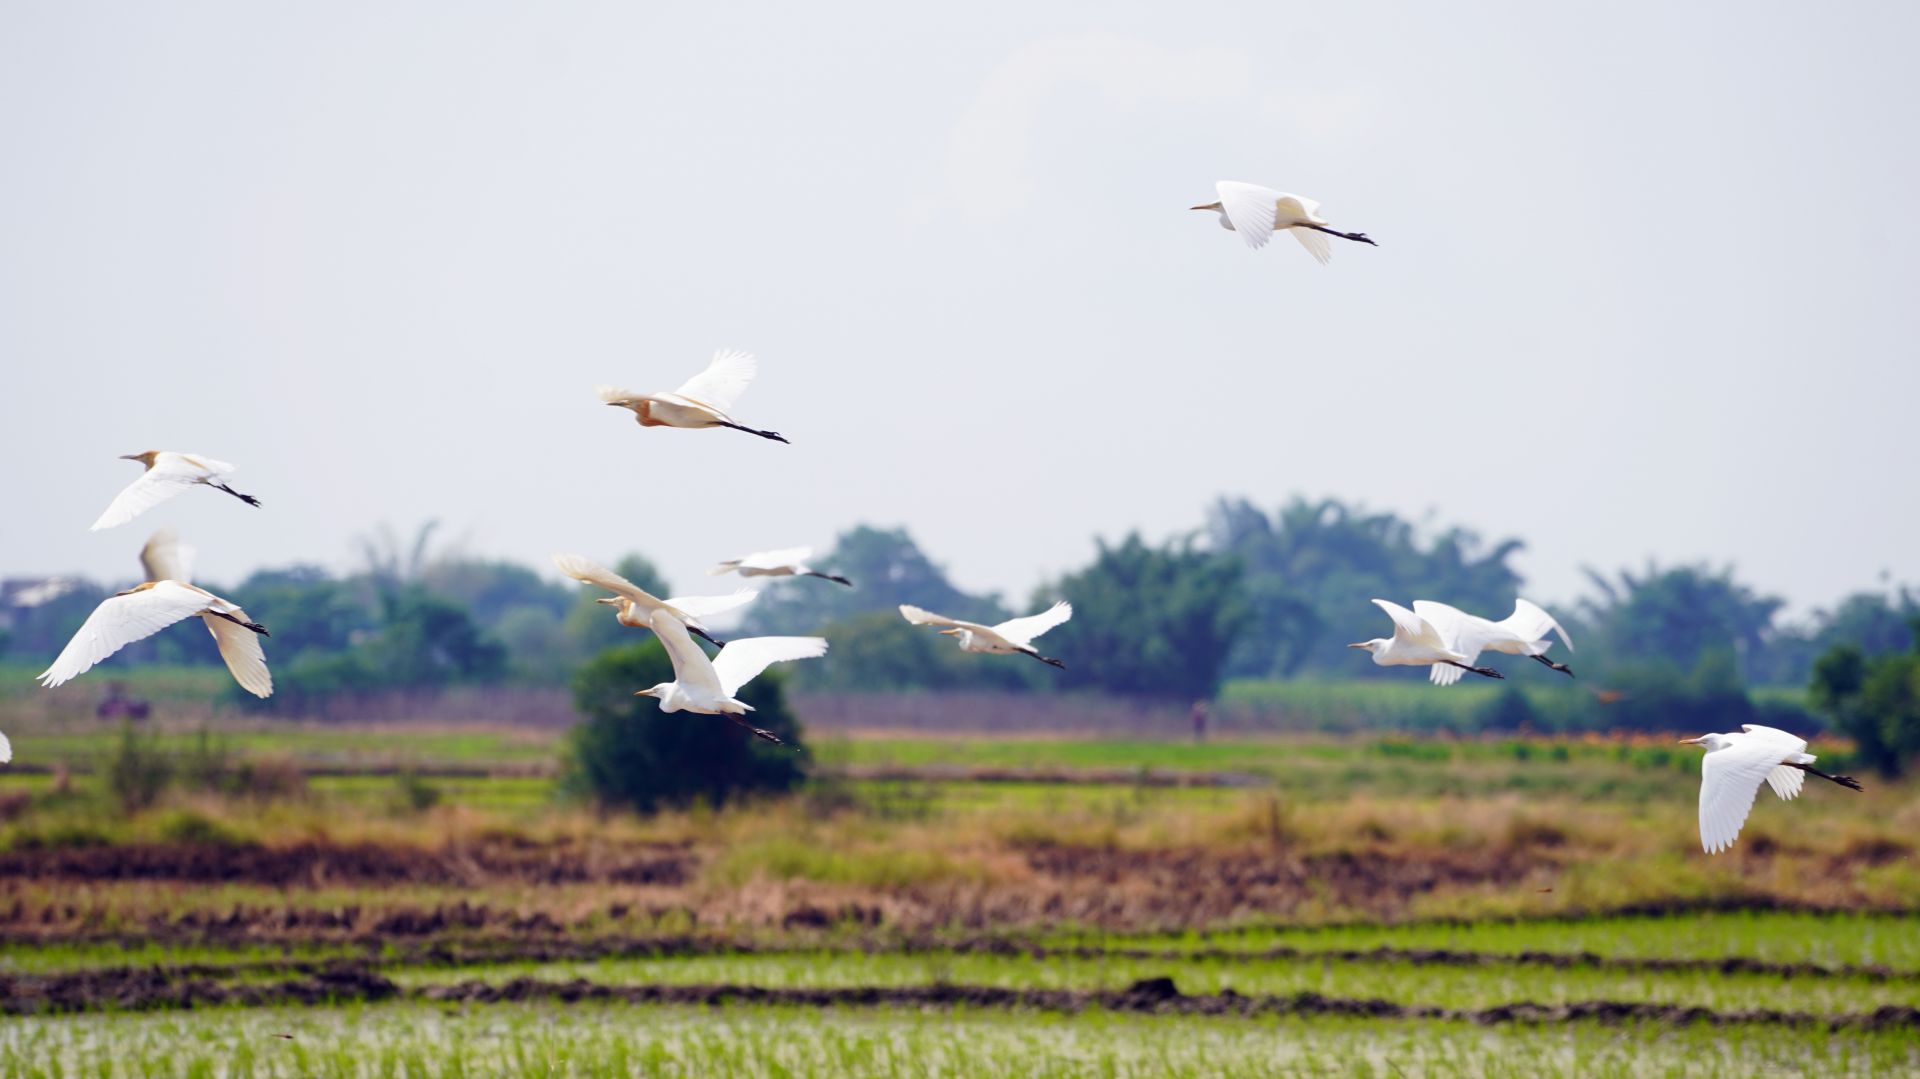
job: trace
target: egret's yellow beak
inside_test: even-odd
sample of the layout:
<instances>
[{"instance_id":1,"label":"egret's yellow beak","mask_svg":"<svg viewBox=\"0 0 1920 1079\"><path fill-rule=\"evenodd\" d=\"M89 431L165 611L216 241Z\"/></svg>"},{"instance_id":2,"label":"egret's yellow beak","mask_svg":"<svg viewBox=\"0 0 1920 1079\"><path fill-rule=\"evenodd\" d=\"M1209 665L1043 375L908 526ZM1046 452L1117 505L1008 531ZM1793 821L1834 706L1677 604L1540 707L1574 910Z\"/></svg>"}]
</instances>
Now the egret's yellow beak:
<instances>
[{"instance_id":1,"label":"egret's yellow beak","mask_svg":"<svg viewBox=\"0 0 1920 1079\"><path fill-rule=\"evenodd\" d=\"M131 460L135 460L137 461L142 460L142 455L135 454L133 455L120 455L119 459Z\"/></svg>"},{"instance_id":2,"label":"egret's yellow beak","mask_svg":"<svg viewBox=\"0 0 1920 1079\"><path fill-rule=\"evenodd\" d=\"M1702 743L1704 737L1696 737L1692 738L1684 738L1678 740L1679 744L1692 744L1697 745Z\"/></svg>"},{"instance_id":3,"label":"egret's yellow beak","mask_svg":"<svg viewBox=\"0 0 1920 1079\"><path fill-rule=\"evenodd\" d=\"M593 601L599 604L614 606L619 604L619 597L601 597Z\"/></svg>"},{"instance_id":4,"label":"egret's yellow beak","mask_svg":"<svg viewBox=\"0 0 1920 1079\"><path fill-rule=\"evenodd\" d=\"M1347 644L1347 648L1352 648L1363 649L1367 648L1367 642L1358 642L1354 643Z\"/></svg>"},{"instance_id":5,"label":"egret's yellow beak","mask_svg":"<svg viewBox=\"0 0 1920 1079\"><path fill-rule=\"evenodd\" d=\"M937 631L942 635L958 635L960 631L955 628L947 628Z\"/></svg>"}]
</instances>

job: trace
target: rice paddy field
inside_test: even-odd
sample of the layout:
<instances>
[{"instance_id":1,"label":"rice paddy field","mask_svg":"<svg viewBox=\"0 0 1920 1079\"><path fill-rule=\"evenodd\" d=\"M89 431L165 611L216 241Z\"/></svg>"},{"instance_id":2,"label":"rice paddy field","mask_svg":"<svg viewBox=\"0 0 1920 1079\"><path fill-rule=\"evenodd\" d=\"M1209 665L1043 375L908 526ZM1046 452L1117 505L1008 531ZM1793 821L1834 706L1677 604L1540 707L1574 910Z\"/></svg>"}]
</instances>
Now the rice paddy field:
<instances>
[{"instance_id":1,"label":"rice paddy field","mask_svg":"<svg viewBox=\"0 0 1920 1079\"><path fill-rule=\"evenodd\" d=\"M555 782L561 732L470 724L276 725L226 715L131 734L138 754L221 759L247 782L216 793L178 782L135 809L114 799L131 737L119 727L70 716L23 715L8 729L23 767L0 774L0 1070L8 1075L1526 1075L1896 1074L1920 1071L1920 785L1869 781L1866 794L1814 787L1795 804L1763 799L1732 853L1703 856L1693 831L1698 758L1664 740L1293 735L1190 741L1074 736L941 736L872 730L816 731L814 779L792 797L636 818L565 801Z\"/></svg>"}]
</instances>

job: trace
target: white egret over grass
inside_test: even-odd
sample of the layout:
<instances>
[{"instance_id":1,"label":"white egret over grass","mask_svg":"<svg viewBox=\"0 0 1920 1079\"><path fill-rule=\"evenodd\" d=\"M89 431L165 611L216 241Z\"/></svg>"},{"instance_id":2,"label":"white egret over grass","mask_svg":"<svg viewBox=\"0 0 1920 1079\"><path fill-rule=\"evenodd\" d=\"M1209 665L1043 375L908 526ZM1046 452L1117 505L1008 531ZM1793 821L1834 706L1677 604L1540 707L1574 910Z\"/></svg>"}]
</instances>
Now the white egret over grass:
<instances>
[{"instance_id":1,"label":"white egret over grass","mask_svg":"<svg viewBox=\"0 0 1920 1079\"><path fill-rule=\"evenodd\" d=\"M807 564L813 552L809 546L759 552L720 562L708 572L717 577L734 571L743 577L810 576L828 580L851 587L853 583L844 576L818 571Z\"/></svg>"},{"instance_id":2,"label":"white egret over grass","mask_svg":"<svg viewBox=\"0 0 1920 1079\"><path fill-rule=\"evenodd\" d=\"M939 633L957 637L961 650L972 653L995 654L1025 654L1054 667L1064 669L1066 665L1060 660L1041 654L1030 644L1034 639L1070 619L1073 607L1061 600L1045 611L1033 615L1012 619L992 626L948 618L911 605L901 605L899 609L910 624L943 626Z\"/></svg>"},{"instance_id":3,"label":"white egret over grass","mask_svg":"<svg viewBox=\"0 0 1920 1079\"><path fill-rule=\"evenodd\" d=\"M776 432L752 428L739 423L728 412L757 375L757 361L751 353L723 349L716 352L708 367L672 392L639 393L605 386L598 388L600 399L608 405L627 408L634 412L638 423L645 427L662 426L686 429L725 427L786 443L787 439Z\"/></svg>"},{"instance_id":4,"label":"white egret over grass","mask_svg":"<svg viewBox=\"0 0 1920 1079\"><path fill-rule=\"evenodd\" d=\"M37 677L48 689L69 681L126 646L188 617L199 615L215 639L219 652L237 683L255 696L265 698L272 693L272 682L258 638L269 635L265 627L251 620L238 605L197 586L172 580L150 581L107 598L96 608L47 670Z\"/></svg>"},{"instance_id":5,"label":"white egret over grass","mask_svg":"<svg viewBox=\"0 0 1920 1079\"><path fill-rule=\"evenodd\" d=\"M1263 248L1276 231L1290 231L1318 262L1326 265L1331 259L1330 245L1325 237L1332 236L1377 246L1365 233L1335 231L1319 213L1320 204L1312 199L1257 185L1233 181L1220 181L1215 185L1219 201L1195 206L1190 209L1218 212L1222 228L1238 232L1251 248Z\"/></svg>"},{"instance_id":6,"label":"white egret over grass","mask_svg":"<svg viewBox=\"0 0 1920 1079\"><path fill-rule=\"evenodd\" d=\"M607 590L614 594L594 601L615 608L616 620L623 626L651 629L650 617L656 611L665 610L681 621L689 631L718 646L727 643L714 637L702 621L742 607L757 597L758 591L743 588L724 596L674 597L660 600L623 577L580 555L561 553L553 555L554 564L570 578Z\"/></svg>"},{"instance_id":7,"label":"white egret over grass","mask_svg":"<svg viewBox=\"0 0 1920 1079\"><path fill-rule=\"evenodd\" d=\"M142 462L147 470L118 494L90 529L101 530L123 524L156 505L193 486L202 485L223 491L255 507L261 506L258 498L238 492L224 482L224 476L236 470L234 465L198 455L150 450L137 454L123 455L122 459Z\"/></svg>"},{"instance_id":8,"label":"white egret over grass","mask_svg":"<svg viewBox=\"0 0 1920 1079\"><path fill-rule=\"evenodd\" d=\"M1710 854L1730 848L1738 836L1763 783L1772 788L1781 800L1790 800L1800 794L1806 773L1818 776L1857 792L1864 788L1851 777L1828 774L1811 766L1818 757L1805 752L1808 742L1788 732L1760 725L1743 725L1740 733L1712 733L1679 741L1705 747L1699 803L1699 829L1703 849Z\"/></svg>"},{"instance_id":9,"label":"white egret over grass","mask_svg":"<svg viewBox=\"0 0 1920 1079\"><path fill-rule=\"evenodd\" d=\"M1490 668L1473 666L1466 655L1450 646L1434 626L1416 613L1389 601L1376 598L1371 601L1383 610L1394 622L1393 637L1353 643L1347 647L1367 650L1376 665L1389 666L1401 665L1410 666L1448 665L1495 679L1505 677L1499 672Z\"/></svg>"},{"instance_id":10,"label":"white egret over grass","mask_svg":"<svg viewBox=\"0 0 1920 1079\"><path fill-rule=\"evenodd\" d=\"M817 637L765 637L740 639L727 643L711 661L693 640L683 622L663 608L652 611L648 623L663 644L674 669L675 680L635 692L637 696L654 696L663 712L687 711L724 716L763 739L783 745L778 735L748 723L740 717L754 708L735 697L739 690L773 663L819 657L829 649L827 640Z\"/></svg>"},{"instance_id":11,"label":"white egret over grass","mask_svg":"<svg viewBox=\"0 0 1920 1079\"><path fill-rule=\"evenodd\" d=\"M1463 612L1447 604L1418 599L1412 604L1414 613L1434 627L1449 648L1465 656L1464 663L1472 665L1483 650L1526 656L1571 677L1573 673L1568 666L1548 659L1544 653L1552 646L1548 635L1556 632L1569 651L1574 650L1566 631L1543 609L1524 599L1516 599L1514 613L1502 621L1495 622ZM1463 677L1464 668L1450 664L1436 664L1429 669L1432 684L1444 686L1455 684Z\"/></svg>"}]
</instances>

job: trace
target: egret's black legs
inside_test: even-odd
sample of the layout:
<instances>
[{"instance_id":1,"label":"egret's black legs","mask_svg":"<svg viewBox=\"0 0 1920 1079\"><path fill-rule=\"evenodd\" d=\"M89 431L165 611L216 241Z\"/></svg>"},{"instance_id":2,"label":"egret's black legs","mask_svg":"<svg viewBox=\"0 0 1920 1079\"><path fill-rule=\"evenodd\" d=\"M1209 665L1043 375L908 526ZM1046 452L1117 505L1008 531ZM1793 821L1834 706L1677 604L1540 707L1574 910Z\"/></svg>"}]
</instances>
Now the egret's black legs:
<instances>
[{"instance_id":1,"label":"egret's black legs","mask_svg":"<svg viewBox=\"0 0 1920 1079\"><path fill-rule=\"evenodd\" d=\"M769 731L756 727L746 722L738 716L728 713L723 713L731 721L748 730L756 737L770 742L777 745L786 745L781 738Z\"/></svg>"},{"instance_id":2,"label":"egret's black legs","mask_svg":"<svg viewBox=\"0 0 1920 1079\"><path fill-rule=\"evenodd\" d=\"M1352 241L1365 243L1374 246L1379 245L1363 233L1351 233L1339 231L1319 225L1307 224L1299 227L1305 227L1320 232Z\"/></svg>"},{"instance_id":3,"label":"egret's black legs","mask_svg":"<svg viewBox=\"0 0 1920 1079\"><path fill-rule=\"evenodd\" d=\"M1496 679L1504 679L1504 675L1495 669L1484 667L1477 667L1453 661L1442 661L1448 664L1479 675Z\"/></svg>"},{"instance_id":4,"label":"egret's black legs","mask_svg":"<svg viewBox=\"0 0 1920 1079\"><path fill-rule=\"evenodd\" d=\"M726 642L715 638L707 630L689 625L687 628L690 633L718 647L725 647Z\"/></svg>"},{"instance_id":5,"label":"egret's black legs","mask_svg":"<svg viewBox=\"0 0 1920 1079\"><path fill-rule=\"evenodd\" d=\"M272 636L266 627L256 622L245 621L233 615L216 611L208 611L208 613L224 619L258 634L264 636Z\"/></svg>"},{"instance_id":6,"label":"egret's black legs","mask_svg":"<svg viewBox=\"0 0 1920 1079\"><path fill-rule=\"evenodd\" d=\"M718 425L758 436L764 438L790 444L780 433L756 429L725 421L716 421Z\"/></svg>"},{"instance_id":7,"label":"egret's black legs","mask_svg":"<svg viewBox=\"0 0 1920 1079\"><path fill-rule=\"evenodd\" d=\"M1554 662L1543 655L1536 654L1529 657L1551 669L1573 677L1573 673L1567 665Z\"/></svg>"},{"instance_id":8,"label":"egret's black legs","mask_svg":"<svg viewBox=\"0 0 1920 1079\"><path fill-rule=\"evenodd\" d=\"M805 575L829 580L845 586L852 587L852 582L843 576L812 571L808 571Z\"/></svg>"},{"instance_id":9,"label":"egret's black legs","mask_svg":"<svg viewBox=\"0 0 1920 1079\"><path fill-rule=\"evenodd\" d=\"M1830 781L1857 792L1863 792L1864 788L1858 781L1849 776L1838 776L1826 773L1806 764L1793 764L1789 766Z\"/></svg>"},{"instance_id":10,"label":"egret's black legs","mask_svg":"<svg viewBox=\"0 0 1920 1079\"><path fill-rule=\"evenodd\" d=\"M241 500L250 506L258 507L262 504L257 498L237 491L223 483L211 484L211 485Z\"/></svg>"},{"instance_id":11,"label":"egret's black legs","mask_svg":"<svg viewBox=\"0 0 1920 1079\"><path fill-rule=\"evenodd\" d=\"M1037 660L1059 669L1065 669L1065 664L1060 660L1040 654L1036 650L1026 649L1021 652Z\"/></svg>"}]
</instances>

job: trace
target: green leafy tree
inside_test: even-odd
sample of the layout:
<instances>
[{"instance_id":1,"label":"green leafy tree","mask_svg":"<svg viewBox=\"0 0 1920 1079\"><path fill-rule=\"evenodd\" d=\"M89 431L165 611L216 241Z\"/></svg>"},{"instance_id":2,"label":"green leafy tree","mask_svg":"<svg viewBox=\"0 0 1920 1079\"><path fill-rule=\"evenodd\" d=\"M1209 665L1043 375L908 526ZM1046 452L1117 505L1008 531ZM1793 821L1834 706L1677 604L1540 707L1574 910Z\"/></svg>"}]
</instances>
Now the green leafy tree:
<instances>
[{"instance_id":1,"label":"green leafy tree","mask_svg":"<svg viewBox=\"0 0 1920 1079\"><path fill-rule=\"evenodd\" d=\"M1836 728L1854 740L1859 758L1889 778L1901 774L1910 760L1920 752L1920 648L1904 653L1870 657L1854 644L1839 644L1828 650L1815 664L1808 694L1813 704ZM1914 622L1911 630L1913 637L1920 640L1920 621Z\"/></svg>"},{"instance_id":2,"label":"green leafy tree","mask_svg":"<svg viewBox=\"0 0 1920 1079\"><path fill-rule=\"evenodd\" d=\"M232 595L254 619L269 627L272 636L269 644L270 658L276 667L286 666L308 653L337 653L346 651L375 628L379 615L371 589L335 579L322 568L311 566L294 566L289 568L258 571L246 579Z\"/></svg>"},{"instance_id":3,"label":"green leafy tree","mask_svg":"<svg viewBox=\"0 0 1920 1079\"><path fill-rule=\"evenodd\" d=\"M1605 658L1600 673L1607 673L1605 663L1646 669L1666 665L1679 672L1693 672L1710 653L1730 652L1735 662L1733 676L1737 683L1746 665L1766 647L1776 612L1785 604L1780 598L1759 595L1733 579L1731 569L1715 572L1703 566L1661 568L1651 564L1643 574L1622 570L1614 580L1588 570L1588 575L1600 595L1585 604L1586 635L1596 640L1592 653Z\"/></svg>"},{"instance_id":4,"label":"green leafy tree","mask_svg":"<svg viewBox=\"0 0 1920 1079\"><path fill-rule=\"evenodd\" d=\"M1102 543L1092 566L1063 578L1035 600L1036 609L1059 597L1074 604L1074 618L1048 633L1038 647L1067 663L1058 680L1063 688L1086 688L1121 694L1189 700L1214 696L1226 657L1249 615L1239 595L1239 563L1199 548L1191 541L1175 541L1156 549L1133 533L1115 547Z\"/></svg>"},{"instance_id":5,"label":"green leafy tree","mask_svg":"<svg viewBox=\"0 0 1920 1079\"><path fill-rule=\"evenodd\" d=\"M506 650L482 631L464 608L420 588L408 588L383 595L383 624L377 641L369 642L367 658L379 673L382 684L411 688L438 687L459 682L484 682L496 679L506 670Z\"/></svg>"},{"instance_id":6,"label":"green leafy tree","mask_svg":"<svg viewBox=\"0 0 1920 1079\"><path fill-rule=\"evenodd\" d=\"M786 703L781 673L770 670L743 686L738 698L754 708L749 721L778 735L786 745L768 744L725 717L686 712L664 713L653 699L635 696L635 691L673 678L671 664L659 642L647 634L645 640L602 652L577 670L572 684L576 710L586 718L570 735L566 788L610 806L629 807L642 812L701 801L714 807L742 794L784 792L801 783L809 756L799 723Z\"/></svg>"}]
</instances>

